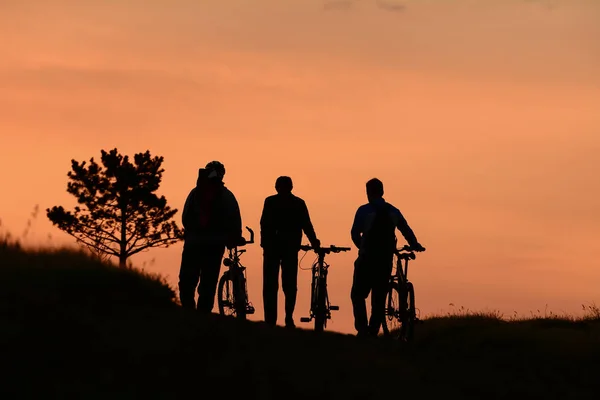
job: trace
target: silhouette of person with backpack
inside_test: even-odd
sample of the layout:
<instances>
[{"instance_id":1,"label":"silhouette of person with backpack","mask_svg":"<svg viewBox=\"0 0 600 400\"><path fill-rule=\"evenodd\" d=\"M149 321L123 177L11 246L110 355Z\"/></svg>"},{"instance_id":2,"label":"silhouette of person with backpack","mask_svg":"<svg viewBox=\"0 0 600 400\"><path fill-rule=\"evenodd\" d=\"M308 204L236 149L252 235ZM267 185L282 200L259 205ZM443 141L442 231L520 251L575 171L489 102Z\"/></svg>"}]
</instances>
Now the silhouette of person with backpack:
<instances>
[{"instance_id":1,"label":"silhouette of person with backpack","mask_svg":"<svg viewBox=\"0 0 600 400\"><path fill-rule=\"evenodd\" d=\"M402 234L414 251L425 251L424 247L419 243L415 235L402 214L397 208L385 201L383 197L384 191L382 182L375 177L366 183L366 188L368 203L361 206L357 210L351 231L352 241L359 250L358 256L355 263L351 297L355 322L355 328L359 337L370 336L377 336L385 315L385 302L388 283L393 266L393 256L396 245L395 229L398 229ZM369 321L367 318L366 299L371 293L371 315Z\"/></svg>"},{"instance_id":2,"label":"silhouette of person with backpack","mask_svg":"<svg viewBox=\"0 0 600 400\"><path fill-rule=\"evenodd\" d=\"M182 215L182 223L185 231L184 236L184 243L178 284L181 303L183 307L210 313L214 305L214 300L223 257L226 247L230 248L243 243L241 214L237 200L231 191L224 186L223 179L226 170L221 162L211 161L203 168L199 169L196 186L191 190L186 200ZM195 301L195 293L197 289L198 295L197 305Z\"/></svg>"},{"instance_id":3,"label":"silhouette of person with backpack","mask_svg":"<svg viewBox=\"0 0 600 400\"><path fill-rule=\"evenodd\" d=\"M261 246L263 250L263 298L265 323L276 325L277 317L277 306L279 283L279 272L281 267L282 288L285 296L285 325L289 328L294 328L293 312L296 304L297 291L298 257L303 231L313 247L318 248L320 244L313 227L305 201L292 193L293 186L292 179L286 176L281 176L276 180L275 187L277 194L267 197L265 200L260 222L261 230Z\"/></svg>"}]
</instances>

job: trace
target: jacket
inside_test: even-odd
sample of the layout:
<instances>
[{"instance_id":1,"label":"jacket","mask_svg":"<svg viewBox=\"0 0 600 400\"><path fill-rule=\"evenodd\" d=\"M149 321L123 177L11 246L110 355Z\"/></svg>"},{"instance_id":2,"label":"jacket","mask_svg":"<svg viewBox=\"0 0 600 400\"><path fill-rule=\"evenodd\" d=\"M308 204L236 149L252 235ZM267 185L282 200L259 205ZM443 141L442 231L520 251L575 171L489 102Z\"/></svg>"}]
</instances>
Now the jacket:
<instances>
[{"instance_id":1,"label":"jacket","mask_svg":"<svg viewBox=\"0 0 600 400\"><path fill-rule=\"evenodd\" d=\"M261 230L261 247L266 250L299 251L302 239L303 232L313 246L318 242L309 214L308 209L304 200L290 193L286 194L278 194L267 197L265 200L260 222Z\"/></svg>"},{"instance_id":2,"label":"jacket","mask_svg":"<svg viewBox=\"0 0 600 400\"><path fill-rule=\"evenodd\" d=\"M182 214L182 223L185 230L184 239L186 244L208 244L227 245L238 242L242 235L242 223L239 205L234 195L222 182L213 183L199 182L197 186L191 190L186 200Z\"/></svg>"},{"instance_id":3,"label":"jacket","mask_svg":"<svg viewBox=\"0 0 600 400\"><path fill-rule=\"evenodd\" d=\"M393 253L395 246L395 230L398 229L402 234L410 246L418 246L418 240L402 214L397 208L380 198L372 202L362 205L357 210L351 230L351 237L354 244L359 250L359 255L368 254L381 251ZM389 227L384 227L385 232L373 232L372 229L379 212L389 220ZM373 236L377 235L377 240L371 240Z\"/></svg>"}]
</instances>

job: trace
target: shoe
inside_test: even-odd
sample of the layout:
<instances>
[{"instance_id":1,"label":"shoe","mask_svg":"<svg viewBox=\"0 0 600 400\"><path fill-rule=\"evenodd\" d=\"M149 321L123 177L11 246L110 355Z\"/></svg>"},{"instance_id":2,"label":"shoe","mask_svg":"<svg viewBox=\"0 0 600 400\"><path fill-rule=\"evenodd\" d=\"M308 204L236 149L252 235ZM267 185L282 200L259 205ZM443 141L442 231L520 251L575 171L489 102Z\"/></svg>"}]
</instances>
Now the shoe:
<instances>
[{"instance_id":1,"label":"shoe","mask_svg":"<svg viewBox=\"0 0 600 400\"><path fill-rule=\"evenodd\" d=\"M181 305L183 309L195 310L196 309L196 305L194 300L193 299L190 301L181 301Z\"/></svg>"},{"instance_id":2,"label":"shoe","mask_svg":"<svg viewBox=\"0 0 600 400\"><path fill-rule=\"evenodd\" d=\"M357 338L366 338L370 337L370 335L368 331L364 330L360 331L358 331L356 335Z\"/></svg>"},{"instance_id":3,"label":"shoe","mask_svg":"<svg viewBox=\"0 0 600 400\"><path fill-rule=\"evenodd\" d=\"M285 323L285 327L291 329L296 328L296 326L292 318L286 318Z\"/></svg>"},{"instance_id":4,"label":"shoe","mask_svg":"<svg viewBox=\"0 0 600 400\"><path fill-rule=\"evenodd\" d=\"M379 332L376 332L372 330L369 330L368 332L368 336L374 338L378 338L379 336Z\"/></svg>"}]
</instances>

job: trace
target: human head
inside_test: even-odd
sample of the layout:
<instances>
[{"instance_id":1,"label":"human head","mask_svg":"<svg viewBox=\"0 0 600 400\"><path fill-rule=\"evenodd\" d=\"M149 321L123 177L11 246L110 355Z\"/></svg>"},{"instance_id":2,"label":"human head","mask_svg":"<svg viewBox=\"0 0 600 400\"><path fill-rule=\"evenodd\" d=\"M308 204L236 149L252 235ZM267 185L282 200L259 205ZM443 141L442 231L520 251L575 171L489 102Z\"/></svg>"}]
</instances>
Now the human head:
<instances>
[{"instance_id":1,"label":"human head","mask_svg":"<svg viewBox=\"0 0 600 400\"><path fill-rule=\"evenodd\" d=\"M292 180L290 177L286 176L281 176L279 177L278 177L275 184L275 188L278 193L281 194L291 193L293 186Z\"/></svg>"},{"instance_id":2,"label":"human head","mask_svg":"<svg viewBox=\"0 0 600 400\"><path fill-rule=\"evenodd\" d=\"M373 178L366 183L366 189L368 200L371 201L378 199L383 197L384 191L383 184L379 179L375 178Z\"/></svg>"},{"instance_id":3,"label":"human head","mask_svg":"<svg viewBox=\"0 0 600 400\"><path fill-rule=\"evenodd\" d=\"M221 162L217 161L212 161L208 163L207 163L205 167L208 173L208 178L211 179L215 179L219 181L222 181L225 174L225 168L223 164Z\"/></svg>"}]
</instances>

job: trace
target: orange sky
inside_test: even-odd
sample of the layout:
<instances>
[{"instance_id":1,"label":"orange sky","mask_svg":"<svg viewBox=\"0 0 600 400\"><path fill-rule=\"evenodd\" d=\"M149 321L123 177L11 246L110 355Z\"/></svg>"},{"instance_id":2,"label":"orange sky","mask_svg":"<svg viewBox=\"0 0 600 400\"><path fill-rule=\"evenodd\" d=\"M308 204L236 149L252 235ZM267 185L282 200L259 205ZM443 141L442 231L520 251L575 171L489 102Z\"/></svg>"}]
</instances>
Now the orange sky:
<instances>
[{"instance_id":1,"label":"orange sky","mask_svg":"<svg viewBox=\"0 0 600 400\"><path fill-rule=\"evenodd\" d=\"M163 191L172 206L180 209L196 178L197 168L212 159L220 159L227 167L226 183L240 201L244 222L258 231L262 204L279 174L293 176L297 194L306 200L322 243L351 246L349 231L356 208L365 202L364 182L375 175L385 181L387 200L399 207L428 251L419 257L410 273L422 315L449 309L448 303L473 309L495 308L524 315L547 306L555 312L577 312L583 303L600 302L600 267L594 251L600 238L599 181L592 171L600 171L600 23L599 1L409 1L387 0L388 7L378 7L375 0L359 0L328 8L319 0L203 1L0 1L0 174L3 191L0 201L2 228L21 233L34 206L73 205L65 191L70 159L86 160L113 146L128 154L148 149L166 158ZM354 253L331 256L331 299L341 307L330 329L352 332L352 318L349 294ZM163 273L175 284L182 250L180 245L163 250L153 250L134 259L137 265L155 259L146 269ZM249 270L250 296L262 318L260 247L252 246L245 257ZM30 241L44 241L50 232L55 243L70 242L43 217L37 220ZM301 270L297 318L308 313L309 272ZM403 11L392 11L391 3L405 5ZM308 268L313 255L308 255L300 266Z\"/></svg>"}]
</instances>

